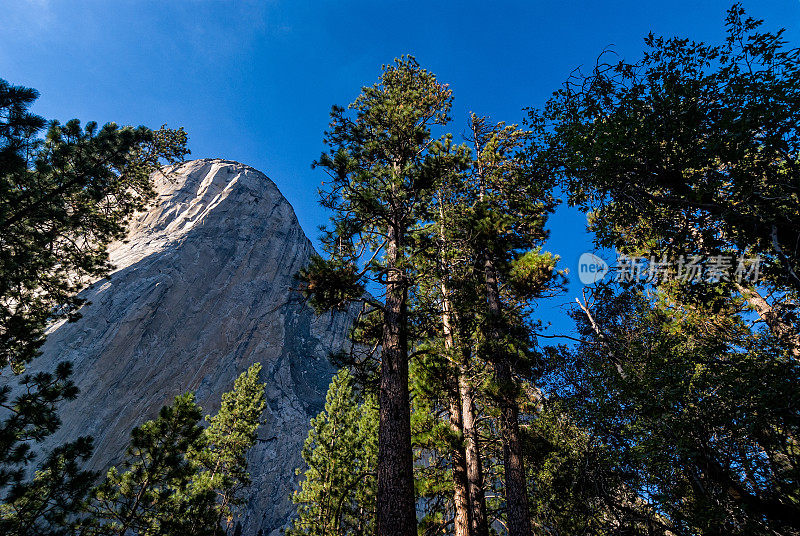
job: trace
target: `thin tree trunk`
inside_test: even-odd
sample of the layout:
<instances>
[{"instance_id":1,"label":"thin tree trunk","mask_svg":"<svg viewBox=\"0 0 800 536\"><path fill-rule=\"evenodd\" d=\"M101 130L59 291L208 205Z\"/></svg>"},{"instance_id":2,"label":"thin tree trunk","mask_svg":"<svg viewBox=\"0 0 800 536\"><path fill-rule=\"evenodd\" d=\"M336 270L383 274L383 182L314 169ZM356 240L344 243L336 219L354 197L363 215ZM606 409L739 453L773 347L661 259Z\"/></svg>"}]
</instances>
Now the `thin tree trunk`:
<instances>
[{"instance_id":1,"label":"thin tree trunk","mask_svg":"<svg viewBox=\"0 0 800 536\"><path fill-rule=\"evenodd\" d=\"M459 388L462 405L462 420L464 435L469 501L471 509L470 517L473 536L488 536L488 530L482 461L480 457L473 388L467 375L469 356L464 352L459 377Z\"/></svg>"},{"instance_id":2,"label":"thin tree trunk","mask_svg":"<svg viewBox=\"0 0 800 536\"><path fill-rule=\"evenodd\" d=\"M462 406L459 387L460 381L460 373L452 389L448 389L450 421L452 430L459 439L452 449L452 471L454 490L454 506L455 510L454 523L454 536L470 536L472 526L470 516L470 506L467 477L466 454L463 440L464 432L462 414ZM455 345L452 325L451 308L446 285L442 282L441 287L443 296L442 303L442 317L445 347L447 351L453 353Z\"/></svg>"},{"instance_id":3,"label":"thin tree trunk","mask_svg":"<svg viewBox=\"0 0 800 536\"><path fill-rule=\"evenodd\" d=\"M529 514L525 471L522 453L518 416L519 411L514 394L510 358L504 350L500 350L492 358L496 382L499 388L500 430L503 448L506 506L509 536L532 536L532 529ZM487 255L485 259L484 269L487 303L489 320L491 324L490 335L495 342L501 338L497 325L501 315L500 299L496 274L491 258Z\"/></svg>"},{"instance_id":4,"label":"thin tree trunk","mask_svg":"<svg viewBox=\"0 0 800 536\"><path fill-rule=\"evenodd\" d=\"M513 386L509 357L505 351L500 355L490 356L489 362L494 362L495 379L500 388L500 408L501 412L500 429L504 455L505 487L509 536L532 536L524 466L521 453L521 445L516 400L509 393ZM501 310L497 278L491 257L487 250L484 257L484 273L488 314L491 324L490 335L494 341L500 340L497 324L501 315ZM473 113L471 122L474 146L477 158L477 176L480 183L479 198L483 202L485 194L484 167L481 155L484 149L483 124ZM472 468L475 484L480 483L480 497L475 499L473 512L482 508L483 521L479 514L474 520L477 529L476 536L484 536L489 532L486 526L485 503L483 496L481 467ZM475 453L472 461L481 464L477 449L477 432L473 421L472 428L474 436ZM471 411L463 411L466 420L468 414L474 416L474 403L471 397L464 397L464 404L470 404ZM482 522L484 527L477 525Z\"/></svg>"},{"instance_id":5,"label":"thin tree trunk","mask_svg":"<svg viewBox=\"0 0 800 536\"><path fill-rule=\"evenodd\" d=\"M452 453L452 467L454 490L454 504L455 508L454 531L455 536L471 536L471 529L470 508L467 477L466 455L463 443L459 440L459 444L454 447ZM450 420L453 431L460 435L463 434L463 428L460 399L457 393L450 393Z\"/></svg>"},{"instance_id":6,"label":"thin tree trunk","mask_svg":"<svg viewBox=\"0 0 800 536\"><path fill-rule=\"evenodd\" d=\"M406 283L399 267L399 248L402 235L396 227L391 227L386 251L388 262L381 356L379 426L379 442L377 468L376 522L378 536L416 536L417 531L413 476L408 381L407 301Z\"/></svg>"}]
</instances>

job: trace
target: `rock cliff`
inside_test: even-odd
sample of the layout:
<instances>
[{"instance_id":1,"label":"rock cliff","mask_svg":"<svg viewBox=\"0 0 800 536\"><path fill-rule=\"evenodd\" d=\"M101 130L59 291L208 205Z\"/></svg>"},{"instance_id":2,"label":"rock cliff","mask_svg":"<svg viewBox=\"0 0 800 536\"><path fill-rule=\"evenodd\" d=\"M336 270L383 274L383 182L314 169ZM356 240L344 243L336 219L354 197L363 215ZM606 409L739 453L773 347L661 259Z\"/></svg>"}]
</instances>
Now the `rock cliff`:
<instances>
[{"instance_id":1,"label":"rock cliff","mask_svg":"<svg viewBox=\"0 0 800 536\"><path fill-rule=\"evenodd\" d=\"M244 534L277 534L293 513L288 497L296 482L294 470L301 465L300 451L312 417L321 410L333 369L327 358L330 352L344 348L352 314L316 316L310 308L299 302L293 277L314 252L292 209L273 182L257 170L232 161L206 159L187 162L173 169L169 177L158 175L155 179L158 197L152 209L133 219L127 240L111 245L110 257L117 269L106 279L97 282L82 294L90 301L78 322L54 326L35 368L45 368L61 360L72 360L81 395L61 411L63 425L53 440L60 441L87 434L95 437L97 449L90 465L99 470L117 462L133 427L155 416L159 408L181 392L194 391L206 414L217 411L221 394L231 388L235 378L257 360L262 363L268 403L258 441L249 458L253 485L243 522Z\"/></svg>"}]
</instances>

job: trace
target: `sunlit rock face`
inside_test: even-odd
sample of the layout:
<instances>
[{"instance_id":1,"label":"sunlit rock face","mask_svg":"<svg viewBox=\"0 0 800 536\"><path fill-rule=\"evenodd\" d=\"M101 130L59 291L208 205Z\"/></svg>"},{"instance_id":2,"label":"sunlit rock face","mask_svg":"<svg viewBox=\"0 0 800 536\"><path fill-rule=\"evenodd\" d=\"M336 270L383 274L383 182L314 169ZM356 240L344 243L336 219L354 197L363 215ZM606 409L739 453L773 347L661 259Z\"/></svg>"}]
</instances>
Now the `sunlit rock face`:
<instances>
[{"instance_id":1,"label":"sunlit rock face","mask_svg":"<svg viewBox=\"0 0 800 536\"><path fill-rule=\"evenodd\" d=\"M243 522L244 534L277 534L294 512L288 498L296 482L295 469L301 465L300 450L309 428L309 420L321 410L333 370L328 355L344 348L352 313L317 316L298 297L294 276L314 252L289 204L272 181L257 170L232 161L211 159L187 162L155 178L158 197L152 209L133 219L127 240L111 245L110 256L116 268L109 278L97 282L82 295L90 301L78 322L54 326L35 368L44 370L61 360L72 360L81 395L61 411L63 425L54 442L91 434L97 442L92 467L100 470L119 461L133 427L155 417L160 407L182 392L194 391L206 414L217 412L221 395L232 387L235 378L255 362L262 363L268 403L258 441L249 458L253 483Z\"/></svg>"}]
</instances>

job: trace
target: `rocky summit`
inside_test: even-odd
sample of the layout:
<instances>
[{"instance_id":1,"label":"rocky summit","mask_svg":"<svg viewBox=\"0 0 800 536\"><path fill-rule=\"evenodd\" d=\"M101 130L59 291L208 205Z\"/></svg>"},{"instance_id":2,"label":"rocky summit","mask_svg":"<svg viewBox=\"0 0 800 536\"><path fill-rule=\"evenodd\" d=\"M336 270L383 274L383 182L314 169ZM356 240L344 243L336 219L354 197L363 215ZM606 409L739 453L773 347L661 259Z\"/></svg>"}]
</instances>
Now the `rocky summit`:
<instances>
[{"instance_id":1,"label":"rocky summit","mask_svg":"<svg viewBox=\"0 0 800 536\"><path fill-rule=\"evenodd\" d=\"M317 315L298 297L294 276L315 251L300 226L291 206L268 176L244 164L215 158L185 162L154 177L158 199L150 210L133 218L127 238L110 246L110 258L116 269L108 278L98 281L81 294L89 301L77 322L53 326L35 368L45 369L64 359L75 363L75 380L82 393L60 411L63 425L52 440L58 442L89 434L96 439L96 451L90 465L100 471L119 461L132 428L156 416L159 409L179 393L194 391L206 414L217 412L221 395L232 388L234 379L256 361L261 363L268 404L249 462L253 482L242 523L245 534L277 535L294 512L289 497L297 482L294 470L302 465L300 454L312 417L322 409L326 390L334 370L327 356L344 348L353 313Z\"/></svg>"}]
</instances>

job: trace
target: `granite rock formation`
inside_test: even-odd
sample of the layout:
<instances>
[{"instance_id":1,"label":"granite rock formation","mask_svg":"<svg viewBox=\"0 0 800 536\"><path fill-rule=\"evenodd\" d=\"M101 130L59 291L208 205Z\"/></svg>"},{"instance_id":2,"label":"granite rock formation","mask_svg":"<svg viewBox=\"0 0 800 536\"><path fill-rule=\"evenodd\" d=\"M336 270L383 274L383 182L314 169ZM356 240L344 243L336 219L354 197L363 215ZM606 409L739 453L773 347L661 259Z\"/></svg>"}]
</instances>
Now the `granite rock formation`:
<instances>
[{"instance_id":1,"label":"granite rock formation","mask_svg":"<svg viewBox=\"0 0 800 536\"><path fill-rule=\"evenodd\" d=\"M53 326L35 368L45 369L64 359L72 361L81 395L61 411L63 425L52 441L64 441L80 435L94 435L97 448L90 466L101 470L118 461L133 427L157 415L158 409L180 392L194 391L206 414L217 411L221 394L231 388L235 378L255 361L262 362L268 402L258 442L251 453L250 466L253 484L243 521L244 534L277 535L294 511L288 498L296 483L295 469L301 465L300 451L312 417L322 409L326 390L334 370L327 356L344 348L352 313L318 316L298 298L293 277L314 252L291 207L271 180L253 168L232 161L208 159L187 162L173 168L168 178L159 174L155 179L158 197L152 209L133 219L127 239L109 248L115 271L83 292L88 301L80 321Z\"/></svg>"}]
</instances>

